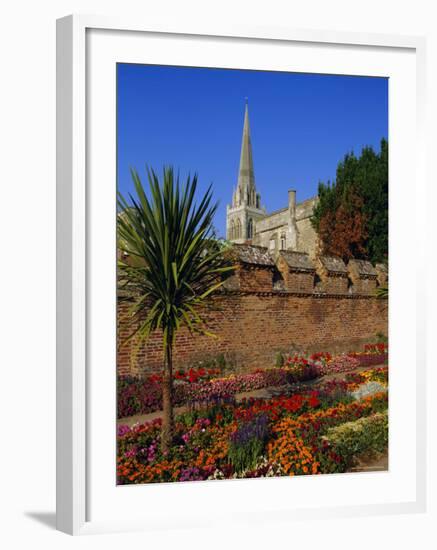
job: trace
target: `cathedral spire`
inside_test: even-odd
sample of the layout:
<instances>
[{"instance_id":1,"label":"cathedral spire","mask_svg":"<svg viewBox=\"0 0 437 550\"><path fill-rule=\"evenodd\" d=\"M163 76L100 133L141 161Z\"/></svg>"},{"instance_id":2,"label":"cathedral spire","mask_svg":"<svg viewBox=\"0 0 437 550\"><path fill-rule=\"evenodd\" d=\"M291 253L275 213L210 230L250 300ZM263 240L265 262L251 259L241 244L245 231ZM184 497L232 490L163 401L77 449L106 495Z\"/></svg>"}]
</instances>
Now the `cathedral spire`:
<instances>
[{"instance_id":1,"label":"cathedral spire","mask_svg":"<svg viewBox=\"0 0 437 550\"><path fill-rule=\"evenodd\" d=\"M232 203L227 206L227 237L230 241L238 243L244 243L251 242L257 238L256 229L256 223L267 215L264 208L261 208L260 199L260 194L256 192L253 164L252 148L249 123L248 102L246 97L243 131L241 147L238 181L232 196Z\"/></svg>"},{"instance_id":2,"label":"cathedral spire","mask_svg":"<svg viewBox=\"0 0 437 550\"><path fill-rule=\"evenodd\" d=\"M248 106L247 97L246 99L243 132L241 148L238 182L238 189L241 197L243 198L250 197L251 193L255 191L255 182L253 164L252 149L250 133ZM250 202L250 198L249 200L246 202Z\"/></svg>"}]
</instances>

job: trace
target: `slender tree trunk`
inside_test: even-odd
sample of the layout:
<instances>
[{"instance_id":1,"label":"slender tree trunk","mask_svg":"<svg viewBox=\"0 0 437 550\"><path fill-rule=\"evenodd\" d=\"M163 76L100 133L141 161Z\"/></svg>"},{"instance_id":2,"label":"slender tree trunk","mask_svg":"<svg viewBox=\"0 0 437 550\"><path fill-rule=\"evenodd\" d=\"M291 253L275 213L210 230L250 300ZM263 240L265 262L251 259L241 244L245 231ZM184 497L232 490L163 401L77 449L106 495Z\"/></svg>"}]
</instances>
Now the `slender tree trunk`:
<instances>
[{"instance_id":1,"label":"slender tree trunk","mask_svg":"<svg viewBox=\"0 0 437 550\"><path fill-rule=\"evenodd\" d=\"M172 352L172 343L169 341L166 346L165 353L163 385L163 417L161 439L161 448L163 452L169 451L173 438L174 423L173 410L173 378L172 369L173 365Z\"/></svg>"}]
</instances>

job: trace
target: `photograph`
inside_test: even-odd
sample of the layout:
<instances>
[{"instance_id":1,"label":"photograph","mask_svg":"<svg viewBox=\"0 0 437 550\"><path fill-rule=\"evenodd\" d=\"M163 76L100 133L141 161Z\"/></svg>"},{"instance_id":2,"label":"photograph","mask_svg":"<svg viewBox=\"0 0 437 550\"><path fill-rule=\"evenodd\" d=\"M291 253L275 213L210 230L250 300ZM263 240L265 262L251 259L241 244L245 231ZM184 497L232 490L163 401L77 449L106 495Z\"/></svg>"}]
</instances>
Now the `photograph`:
<instances>
[{"instance_id":1,"label":"photograph","mask_svg":"<svg viewBox=\"0 0 437 550\"><path fill-rule=\"evenodd\" d=\"M437 292L433 292L437 193L434 156L437 149L437 35L432 1L402 6L393 0L353 7L342 0L270 3L247 0L144 2L16 0L3 8L2 110L4 191L1 234L8 240L3 271L4 429L1 546L6 549L92 550L102 542L107 550L123 547L165 550L284 550L293 544L308 550L436 548L437 476L431 476L437 458L434 339L437 329Z\"/></svg>"},{"instance_id":2,"label":"photograph","mask_svg":"<svg viewBox=\"0 0 437 550\"><path fill-rule=\"evenodd\" d=\"M116 484L121 485L330 474L352 475L389 470L389 279L389 78L379 77L125 63L116 63L116 136L117 200L113 208L117 236L117 279L114 285L117 307Z\"/></svg>"}]
</instances>

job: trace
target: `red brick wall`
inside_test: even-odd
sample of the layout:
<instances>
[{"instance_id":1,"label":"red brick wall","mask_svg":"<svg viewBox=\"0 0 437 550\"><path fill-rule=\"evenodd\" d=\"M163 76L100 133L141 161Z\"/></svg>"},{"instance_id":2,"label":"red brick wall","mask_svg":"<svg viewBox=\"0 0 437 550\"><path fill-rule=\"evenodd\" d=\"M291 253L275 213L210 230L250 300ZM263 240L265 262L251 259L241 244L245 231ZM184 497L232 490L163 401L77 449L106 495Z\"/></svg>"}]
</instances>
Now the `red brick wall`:
<instances>
[{"instance_id":1,"label":"red brick wall","mask_svg":"<svg viewBox=\"0 0 437 550\"><path fill-rule=\"evenodd\" d=\"M251 292L255 291L262 292L272 292L273 271L272 269L255 267L249 268L240 267L237 274L241 291L247 291Z\"/></svg>"},{"instance_id":2,"label":"red brick wall","mask_svg":"<svg viewBox=\"0 0 437 550\"><path fill-rule=\"evenodd\" d=\"M188 365L199 360L216 357L222 353L236 365L242 371L271 366L278 351L287 352L297 347L307 351L321 350L335 352L357 350L379 332L387 334L387 302L370 297L354 296L305 296L288 293L274 293L236 292L213 298L218 310L210 313L210 331L216 334L217 338L197 335L193 337L185 330L181 330L176 342L175 361L177 365ZM119 346L118 361L119 374L138 374L160 370L162 362L161 334L153 334L146 344L134 351L135 344ZM119 340L124 339L128 329L123 321L127 305L119 303Z\"/></svg>"},{"instance_id":3,"label":"red brick wall","mask_svg":"<svg viewBox=\"0 0 437 550\"><path fill-rule=\"evenodd\" d=\"M290 269L288 265L283 258L279 255L276 265L283 278L286 289L298 293L313 293L314 289L314 279L315 281L314 273L310 272L298 271Z\"/></svg>"},{"instance_id":4,"label":"red brick wall","mask_svg":"<svg viewBox=\"0 0 437 550\"><path fill-rule=\"evenodd\" d=\"M285 276L285 283L287 288L300 293L312 293L314 286L314 273L298 272L288 272Z\"/></svg>"},{"instance_id":5,"label":"red brick wall","mask_svg":"<svg viewBox=\"0 0 437 550\"><path fill-rule=\"evenodd\" d=\"M349 281L347 276L343 277L344 276L334 276L332 277L326 277L322 279L322 286L323 292L330 294L344 294L348 293L348 287Z\"/></svg>"},{"instance_id":6,"label":"red brick wall","mask_svg":"<svg viewBox=\"0 0 437 550\"><path fill-rule=\"evenodd\" d=\"M352 290L353 293L370 295L374 295L377 287L377 283L376 279L364 278L360 279L356 279L353 283Z\"/></svg>"}]
</instances>

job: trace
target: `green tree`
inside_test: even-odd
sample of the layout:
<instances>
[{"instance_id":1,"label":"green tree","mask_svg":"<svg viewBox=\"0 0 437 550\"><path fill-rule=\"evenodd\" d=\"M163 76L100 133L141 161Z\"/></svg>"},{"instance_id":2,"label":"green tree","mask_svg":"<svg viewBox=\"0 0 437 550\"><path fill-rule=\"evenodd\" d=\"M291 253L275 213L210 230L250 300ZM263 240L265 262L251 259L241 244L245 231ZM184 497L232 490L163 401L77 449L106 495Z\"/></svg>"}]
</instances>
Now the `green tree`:
<instances>
[{"instance_id":1,"label":"green tree","mask_svg":"<svg viewBox=\"0 0 437 550\"><path fill-rule=\"evenodd\" d=\"M388 255L388 142L382 138L380 152L376 153L371 147L364 147L359 158L352 153L347 154L337 168L335 182L319 183L319 201L315 208L312 222L321 240L322 249L324 253L338 254L338 249L343 250L343 257L369 258L374 263L387 261ZM346 222L348 217L354 221L353 230ZM349 248L345 249L344 244L352 236ZM344 223L337 222L340 217Z\"/></svg>"},{"instance_id":2,"label":"green tree","mask_svg":"<svg viewBox=\"0 0 437 550\"><path fill-rule=\"evenodd\" d=\"M118 202L120 212L118 216L118 246L124 260L119 260L119 285L133 302L130 310L133 329L129 337L136 337L141 341L148 338L152 331L162 330L163 358L163 419L161 441L162 450L167 452L173 440L173 351L176 334L183 325L193 333L213 334L208 332L204 312L208 304L208 298L223 285L223 274L232 269L218 241L211 238L213 218L218 204L212 204L211 186L198 204L194 203L197 185L197 176L187 179L185 186L181 186L172 168L164 168L162 186L154 170L147 171L150 193L150 200L146 194L137 172L131 171L136 195L125 198L119 193Z\"/></svg>"}]
</instances>

